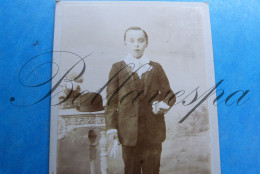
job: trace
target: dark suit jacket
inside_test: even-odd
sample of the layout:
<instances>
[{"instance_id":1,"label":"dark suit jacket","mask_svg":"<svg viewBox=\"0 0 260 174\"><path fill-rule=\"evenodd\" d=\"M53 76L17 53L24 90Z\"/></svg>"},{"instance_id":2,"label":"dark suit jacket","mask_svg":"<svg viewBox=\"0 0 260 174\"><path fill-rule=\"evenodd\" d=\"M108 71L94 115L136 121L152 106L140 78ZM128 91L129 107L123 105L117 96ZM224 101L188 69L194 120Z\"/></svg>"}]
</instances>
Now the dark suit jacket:
<instances>
[{"instance_id":1,"label":"dark suit jacket","mask_svg":"<svg viewBox=\"0 0 260 174\"><path fill-rule=\"evenodd\" d=\"M138 135L138 118L140 117L140 113L144 113L146 120L145 125L148 131L148 135L142 135L145 136L150 136L150 141L154 144L162 143L166 137L166 131L164 118L164 114L154 114L152 110L152 105L153 101L163 101L172 107L175 102L175 96L173 92L170 88L169 82L167 78L165 73L160 64L151 61L150 64L153 68L149 71L145 72L142 76L142 80L144 80L144 84L143 90L137 90L136 84L137 74L130 71L131 67L126 65L124 61L120 61L112 65L112 68L109 75L109 79L107 85L107 102L105 114L106 125L108 130L111 129L117 129L120 143L127 146L135 146L137 142L137 138L140 133L140 131Z\"/></svg>"}]
</instances>

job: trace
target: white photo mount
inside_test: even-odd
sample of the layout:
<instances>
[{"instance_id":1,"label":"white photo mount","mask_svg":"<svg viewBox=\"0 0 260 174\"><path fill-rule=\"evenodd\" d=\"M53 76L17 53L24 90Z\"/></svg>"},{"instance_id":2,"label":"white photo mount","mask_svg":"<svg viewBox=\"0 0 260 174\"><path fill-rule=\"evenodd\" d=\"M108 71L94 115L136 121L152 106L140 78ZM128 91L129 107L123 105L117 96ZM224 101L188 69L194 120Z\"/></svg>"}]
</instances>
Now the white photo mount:
<instances>
[{"instance_id":1,"label":"white photo mount","mask_svg":"<svg viewBox=\"0 0 260 174\"><path fill-rule=\"evenodd\" d=\"M78 55L82 58L91 55L85 59L86 65L86 70L83 75L83 83L80 89L95 92L107 82L108 74L112 64L122 59L126 52L123 42L123 35L127 27L136 25L146 30L149 36L149 46L146 53L153 60L160 63L164 68L174 92L185 91L186 96L199 86L197 92L201 95L215 85L214 64L208 3L160 2L141 2L137 1L127 2L117 2L59 1L56 5L53 62L60 66L57 71L57 66L53 66L53 74L58 71L58 75L51 81L53 89L67 71L79 60ZM87 168L79 169L81 165L71 164L70 168L74 165L80 170L93 174L116 174L110 171L122 171L123 162L118 160L110 164L107 139L104 119L102 115L105 111L79 112L73 108L69 109L63 109L59 106L51 106L49 174L62 173L61 164L58 148L60 144L59 140L75 130L82 128L96 131L97 140L86 148L95 148L95 155L88 154L84 160L88 161ZM194 163L199 167L197 172L203 172L213 174L220 174L220 164L217 107L212 104L217 95L212 94L204 103L208 114L209 130L197 133L197 137L208 137L207 141L208 145L203 152L200 148L197 153L180 149L179 160L168 159L167 153L171 151L171 145L183 139L175 135L179 132L178 121L198 103L200 99L192 105L184 106L181 102L166 115L167 137L163 145L163 150L161 162L161 174L167 174L174 169L173 174L177 169L179 174L187 174L189 165L193 167ZM59 96L57 92L64 90L59 86L52 94L52 105L59 103ZM188 141L194 138L194 134L186 135ZM199 159L202 161L189 161L189 155L193 159ZM193 96L189 96L186 101L191 101ZM86 140L87 135L79 134ZM105 99L105 89L101 95ZM171 166L178 166L180 167L171 169ZM69 138L74 135L78 135L75 131ZM209 156L202 155L205 153L210 154ZM166 161L173 162L166 165ZM182 100L184 96L176 99ZM61 124L66 127L61 129ZM199 144L203 140L197 140ZM73 148L73 142L69 145ZM116 10L117 14L112 12Z\"/></svg>"}]
</instances>

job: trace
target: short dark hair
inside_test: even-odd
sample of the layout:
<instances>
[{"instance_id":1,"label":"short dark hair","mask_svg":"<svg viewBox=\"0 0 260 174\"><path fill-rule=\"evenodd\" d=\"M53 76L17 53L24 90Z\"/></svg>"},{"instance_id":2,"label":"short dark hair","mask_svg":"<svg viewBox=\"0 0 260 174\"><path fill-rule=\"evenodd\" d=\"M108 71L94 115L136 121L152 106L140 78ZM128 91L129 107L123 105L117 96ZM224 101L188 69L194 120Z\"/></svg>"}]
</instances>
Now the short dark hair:
<instances>
[{"instance_id":1,"label":"short dark hair","mask_svg":"<svg viewBox=\"0 0 260 174\"><path fill-rule=\"evenodd\" d=\"M130 27L125 31L124 36L124 42L126 39L126 33L130 30L139 30L143 31L145 37L148 44L148 36L146 32L141 28L136 26L132 26L134 27Z\"/></svg>"}]
</instances>

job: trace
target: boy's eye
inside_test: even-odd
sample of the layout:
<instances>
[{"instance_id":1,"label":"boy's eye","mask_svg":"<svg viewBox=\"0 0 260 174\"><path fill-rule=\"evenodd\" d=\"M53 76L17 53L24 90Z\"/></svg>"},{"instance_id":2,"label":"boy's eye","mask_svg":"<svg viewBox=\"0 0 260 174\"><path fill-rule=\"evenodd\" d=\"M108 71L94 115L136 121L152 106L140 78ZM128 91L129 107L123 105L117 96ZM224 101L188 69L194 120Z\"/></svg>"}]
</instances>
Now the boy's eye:
<instances>
[{"instance_id":1,"label":"boy's eye","mask_svg":"<svg viewBox=\"0 0 260 174\"><path fill-rule=\"evenodd\" d=\"M135 41L132 39L129 41L132 43Z\"/></svg>"},{"instance_id":2,"label":"boy's eye","mask_svg":"<svg viewBox=\"0 0 260 174\"><path fill-rule=\"evenodd\" d=\"M140 39L139 42L142 43L144 42L144 39Z\"/></svg>"}]
</instances>

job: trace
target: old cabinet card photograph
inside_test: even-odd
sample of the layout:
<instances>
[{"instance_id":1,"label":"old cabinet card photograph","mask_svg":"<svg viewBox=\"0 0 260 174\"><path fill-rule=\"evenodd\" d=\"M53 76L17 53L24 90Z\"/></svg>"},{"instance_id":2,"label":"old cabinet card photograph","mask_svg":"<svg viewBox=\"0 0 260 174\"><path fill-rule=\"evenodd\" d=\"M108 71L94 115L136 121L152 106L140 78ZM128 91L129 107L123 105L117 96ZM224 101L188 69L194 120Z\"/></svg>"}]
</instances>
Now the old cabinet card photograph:
<instances>
[{"instance_id":1,"label":"old cabinet card photograph","mask_svg":"<svg viewBox=\"0 0 260 174\"><path fill-rule=\"evenodd\" d=\"M208 3L149 2L118 2L61 1L56 3L54 42L53 54L51 116L50 155L49 174L220 174L220 167L216 89L217 85L222 82L215 82L209 11Z\"/></svg>"}]
</instances>

